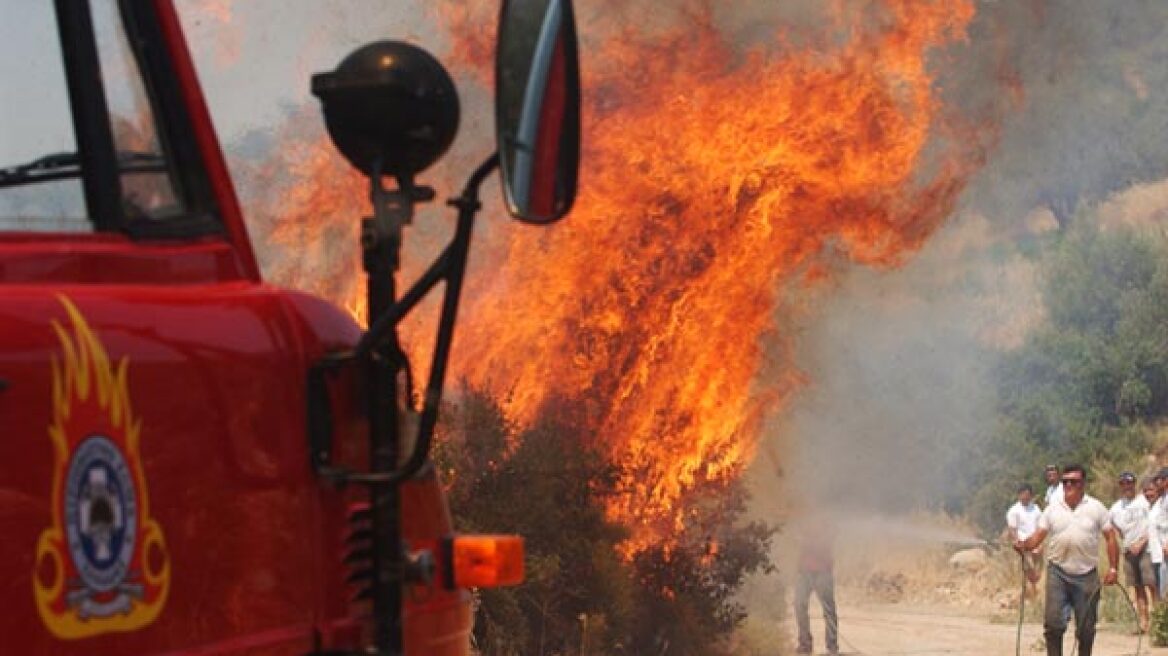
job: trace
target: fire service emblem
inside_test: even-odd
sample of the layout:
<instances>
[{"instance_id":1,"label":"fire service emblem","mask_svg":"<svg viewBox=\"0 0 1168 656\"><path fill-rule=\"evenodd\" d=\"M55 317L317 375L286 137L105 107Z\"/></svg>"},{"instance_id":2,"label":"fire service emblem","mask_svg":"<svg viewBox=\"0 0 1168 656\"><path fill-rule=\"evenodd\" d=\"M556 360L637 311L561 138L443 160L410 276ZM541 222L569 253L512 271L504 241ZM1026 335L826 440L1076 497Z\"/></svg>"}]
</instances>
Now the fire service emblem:
<instances>
[{"instance_id":1,"label":"fire service emblem","mask_svg":"<svg viewBox=\"0 0 1168 656\"><path fill-rule=\"evenodd\" d=\"M37 562L33 580L38 612L49 630L59 638L73 639L113 632L137 630L156 619L165 604L170 583L170 564L161 526L150 517L146 482L139 451L141 422L134 416L129 395L127 357L111 364L107 352L76 307L67 298L59 297L69 319L68 324L51 323L61 345L60 357L53 357L52 422L48 431L54 454L52 493L52 525L41 533L37 546Z\"/></svg>"}]
</instances>

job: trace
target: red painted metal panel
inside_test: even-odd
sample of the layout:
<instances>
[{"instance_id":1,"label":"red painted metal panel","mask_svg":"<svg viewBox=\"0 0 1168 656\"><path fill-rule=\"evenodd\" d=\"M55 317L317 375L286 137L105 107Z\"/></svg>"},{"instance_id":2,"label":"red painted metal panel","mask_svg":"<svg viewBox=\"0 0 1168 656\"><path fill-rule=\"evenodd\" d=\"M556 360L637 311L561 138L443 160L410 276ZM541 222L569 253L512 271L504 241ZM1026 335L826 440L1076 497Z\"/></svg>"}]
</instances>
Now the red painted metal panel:
<instances>
[{"instance_id":1,"label":"red painted metal panel","mask_svg":"<svg viewBox=\"0 0 1168 656\"><path fill-rule=\"evenodd\" d=\"M0 445L0 521L7 539L0 541L0 581L6 582L6 612L0 615L0 635L21 653L138 653L194 647L235 637L266 635L301 653L310 649L320 581L318 485L307 466L300 385L305 357L274 289L244 284L176 287L60 286L50 292L44 287L6 286L0 308L0 373L11 385L0 397L0 414L6 427ZM62 297L75 306L116 370L123 361L131 415L140 426L140 459L145 478L136 490L140 505L148 496L151 514L165 537L165 548L153 558L169 563L169 593L157 618L141 628L64 640L53 637L34 604L34 574L47 586L53 583L52 565L37 561L38 537L52 524L54 444L48 431L54 423L53 362L65 359L60 333L74 331ZM109 426L93 425L94 432L109 432Z\"/></svg>"},{"instance_id":2,"label":"red painted metal panel","mask_svg":"<svg viewBox=\"0 0 1168 656\"><path fill-rule=\"evenodd\" d=\"M237 201L170 1L154 1L228 236L164 242L133 241L122 235L0 233L0 512L0 592L5 602L0 624L4 653L92 654L306 653L315 646L359 647L367 627L364 606L351 603L344 558L347 508L365 497L361 488L336 489L313 476L307 452L304 386L307 367L326 351L350 348L361 332L345 313L319 299L262 285ZM125 588L98 589L82 575L84 558L72 551L98 543L77 538L79 510L66 506L79 487L101 488L108 473L135 496L117 504L117 513L140 532L110 544L131 554ZM470 605L467 591L443 591L438 584L407 589L406 650L412 655L464 656L469 653ZM452 529L441 486L432 475L403 486L403 534L413 547L433 549ZM343 381L337 413L337 454L360 463L368 449L356 380ZM79 450L100 436L125 466L102 469L91 481L75 474ZM128 604L120 617L115 602Z\"/></svg>"},{"instance_id":3,"label":"red painted metal panel","mask_svg":"<svg viewBox=\"0 0 1168 656\"><path fill-rule=\"evenodd\" d=\"M123 235L108 234L49 235L34 233L0 233L0 282L46 284L81 283L127 284L148 283L163 285L178 285L237 280L243 277L236 254L226 241L216 238L187 241L146 242L134 241Z\"/></svg>"},{"instance_id":4,"label":"red painted metal panel","mask_svg":"<svg viewBox=\"0 0 1168 656\"><path fill-rule=\"evenodd\" d=\"M325 485L322 489L324 550L323 564L325 585L321 598L322 634L325 644L357 648L369 625L354 627L354 619L368 619L369 604L349 601L359 588L341 585L352 571L343 562L347 547L344 541L349 529L346 520L349 509L367 502L365 491L358 486L339 491ZM442 585L444 574L440 561L432 584L407 586L404 613L404 642L407 654L421 656L465 656L469 653L472 618L470 593L466 590L446 590ZM416 479L404 483L401 489L402 534L412 550L428 550L437 557L441 539L453 533L452 521L442 486L433 467L425 467ZM339 377L334 386L334 460L361 470L367 465L368 447L367 424L360 411L360 401L364 396L354 369ZM302 334L309 335L311 344L323 344L326 350L346 350L359 338L360 332L347 315L341 315L334 306L314 297L302 294L292 294L285 297L294 308L293 315L305 322Z\"/></svg>"},{"instance_id":5,"label":"red painted metal panel","mask_svg":"<svg viewBox=\"0 0 1168 656\"><path fill-rule=\"evenodd\" d=\"M155 0L155 4L175 75L183 94L192 123L192 130L199 147L229 238L237 252L241 268L249 279L259 282L260 273L230 176L188 51L179 20L171 0Z\"/></svg>"},{"instance_id":6,"label":"red painted metal panel","mask_svg":"<svg viewBox=\"0 0 1168 656\"><path fill-rule=\"evenodd\" d=\"M308 363L328 349L351 346L360 331L346 315L319 299L244 282L214 285L3 285L0 314L0 376L11 384L0 396L0 415L4 428L0 449L0 503L0 574L7 611L0 615L0 636L21 653L85 654L100 653L306 653L318 632L324 642L357 647L363 606L350 604L344 563L345 507L362 496L361 489L338 490L316 479L309 468L302 383ZM49 587L55 575L51 563L38 558L38 538L54 522L53 361L65 358L59 329L72 334L66 302L75 306L116 370L123 360L130 408L140 425L141 495L149 495L150 513L166 538L162 558L170 565L169 593L157 618L138 629L63 640L53 636L36 609L34 580ZM469 652L470 606L466 591L444 591L437 585L410 589L406 613L408 653L463 656ZM403 487L404 534L414 547L436 549L437 540L452 530L439 482L431 475ZM359 461L365 444L361 419L338 408L340 452Z\"/></svg>"}]
</instances>

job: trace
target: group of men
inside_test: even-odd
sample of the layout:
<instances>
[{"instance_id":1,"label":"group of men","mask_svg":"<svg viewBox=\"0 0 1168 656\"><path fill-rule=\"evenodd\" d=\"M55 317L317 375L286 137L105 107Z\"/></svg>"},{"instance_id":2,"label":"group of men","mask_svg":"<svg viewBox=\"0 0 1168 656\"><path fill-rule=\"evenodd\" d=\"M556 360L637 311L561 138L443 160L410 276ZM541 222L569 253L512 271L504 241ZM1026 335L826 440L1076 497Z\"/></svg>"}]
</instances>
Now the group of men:
<instances>
[{"instance_id":1,"label":"group of men","mask_svg":"<svg viewBox=\"0 0 1168 656\"><path fill-rule=\"evenodd\" d=\"M1117 583L1121 550L1127 584L1134 588L1141 632L1147 630L1149 621L1149 598L1153 605L1165 597L1163 588L1168 587L1168 468L1162 469L1152 478L1139 482L1133 472L1123 472L1118 478L1120 496L1109 510L1098 499L1086 494L1087 470L1078 464L1068 464L1061 469L1049 464L1044 472L1047 485L1044 508L1039 508L1030 485L1019 486L1017 503L1007 511L1007 524L1016 550L1021 554L1024 572L1033 588L1042 575L1041 561L1046 560L1044 635L1048 656L1061 656L1067 624L1073 614L1080 655L1091 656L1101 587ZM1109 568L1100 580L1098 561L1101 541L1105 543Z\"/></svg>"}]
</instances>

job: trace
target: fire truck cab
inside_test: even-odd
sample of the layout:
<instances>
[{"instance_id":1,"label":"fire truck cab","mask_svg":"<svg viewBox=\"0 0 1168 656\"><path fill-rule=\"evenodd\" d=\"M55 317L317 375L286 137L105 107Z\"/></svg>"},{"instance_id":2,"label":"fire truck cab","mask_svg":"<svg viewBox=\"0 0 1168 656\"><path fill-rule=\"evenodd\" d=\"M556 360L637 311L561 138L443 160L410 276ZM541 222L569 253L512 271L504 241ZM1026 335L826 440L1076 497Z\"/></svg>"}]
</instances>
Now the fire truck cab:
<instances>
[{"instance_id":1,"label":"fire truck cab","mask_svg":"<svg viewBox=\"0 0 1168 656\"><path fill-rule=\"evenodd\" d=\"M497 98L500 144L456 199L460 231L431 271L399 297L395 290L396 254L411 207L428 196L413 178L444 150L457 124L457 97L430 99L454 105L454 125L431 126L411 103L446 73L401 68L418 50L392 41L367 46L312 82L339 148L370 180L374 205L363 234L369 282L370 329L364 332L348 313L321 299L266 283L261 274L171 0L58 0L5 6L0 123L0 545L0 652L27 654L469 654L471 587L514 583L522 577L521 542L511 536L457 536L426 449L436 415L479 183L500 165L510 211L531 222L550 222L566 214L574 196L578 133L578 89L571 7L567 0L508 0L501 11ZM422 396L410 395L395 324L438 282L445 283L443 314L431 377Z\"/></svg>"}]
</instances>

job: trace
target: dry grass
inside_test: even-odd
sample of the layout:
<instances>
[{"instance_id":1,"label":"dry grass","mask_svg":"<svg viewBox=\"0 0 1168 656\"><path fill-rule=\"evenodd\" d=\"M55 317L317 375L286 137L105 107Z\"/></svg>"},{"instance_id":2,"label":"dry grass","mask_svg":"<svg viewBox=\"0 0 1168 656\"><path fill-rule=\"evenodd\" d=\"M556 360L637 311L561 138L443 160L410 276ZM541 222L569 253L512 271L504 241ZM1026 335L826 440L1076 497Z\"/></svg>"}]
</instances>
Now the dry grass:
<instances>
[{"instance_id":1,"label":"dry grass","mask_svg":"<svg viewBox=\"0 0 1168 656\"><path fill-rule=\"evenodd\" d=\"M789 649L792 639L778 622L752 617L748 617L741 628L737 631L734 639L726 652L734 656L785 656L791 653Z\"/></svg>"},{"instance_id":2,"label":"dry grass","mask_svg":"<svg viewBox=\"0 0 1168 656\"><path fill-rule=\"evenodd\" d=\"M862 517L844 518L839 527L835 550L836 595L841 604L889 602L919 605L939 604L971 607L988 612L994 608L995 599L1008 589L1017 598L1017 579L1015 554L991 555L984 570L977 572L954 570L948 561L953 552L975 542L974 533L968 525L943 515L919 514L900 518ZM791 608L791 576L795 569L796 546L789 535L781 535L771 556L779 567L779 574L751 579L742 589L739 598L751 614L738 632L730 653L751 656L755 654L786 654L793 639L782 628L782 623Z\"/></svg>"},{"instance_id":3,"label":"dry grass","mask_svg":"<svg viewBox=\"0 0 1168 656\"><path fill-rule=\"evenodd\" d=\"M921 513L901 518L885 518L855 525L852 537L837 548L837 585L863 601L898 602L917 604L947 604L992 611L1012 597L1015 601L1019 592L1020 573L1017 555L1012 550L981 547L987 556L982 567L968 569L951 567L949 560L954 553L963 549L978 548L975 533L969 525L945 515Z\"/></svg>"}]
</instances>

